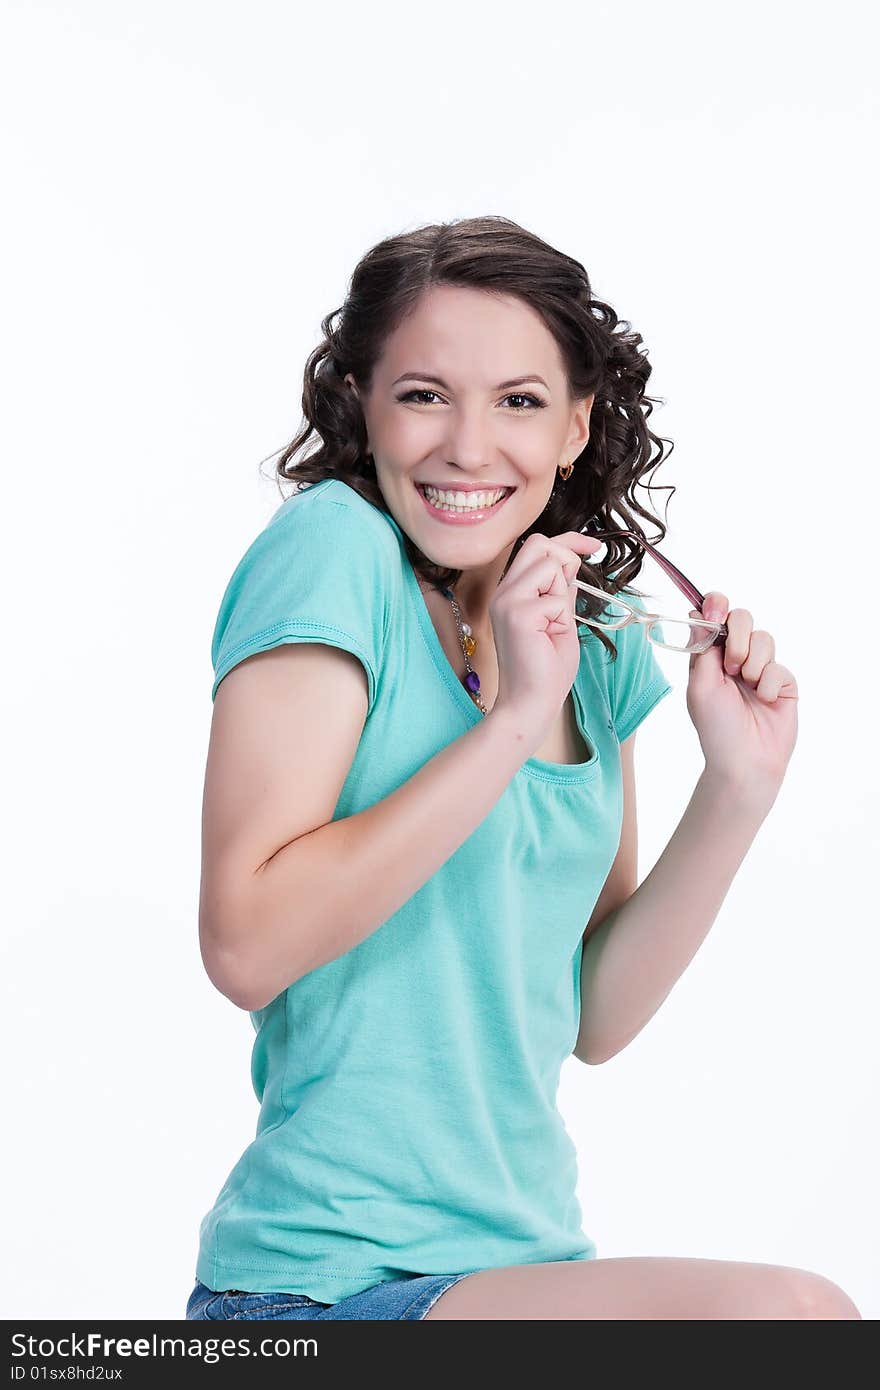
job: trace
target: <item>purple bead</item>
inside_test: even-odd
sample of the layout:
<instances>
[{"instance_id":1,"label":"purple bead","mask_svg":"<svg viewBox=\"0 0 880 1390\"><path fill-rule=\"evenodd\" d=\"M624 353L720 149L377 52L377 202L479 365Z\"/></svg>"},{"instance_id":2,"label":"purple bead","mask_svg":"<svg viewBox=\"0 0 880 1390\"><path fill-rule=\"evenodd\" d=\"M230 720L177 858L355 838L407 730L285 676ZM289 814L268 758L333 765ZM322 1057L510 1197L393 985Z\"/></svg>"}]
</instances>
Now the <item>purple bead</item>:
<instances>
[{"instance_id":1,"label":"purple bead","mask_svg":"<svg viewBox=\"0 0 880 1390\"><path fill-rule=\"evenodd\" d=\"M476 672L468 672L464 679L464 684L469 691L473 694L479 692L480 686L480 681Z\"/></svg>"}]
</instances>

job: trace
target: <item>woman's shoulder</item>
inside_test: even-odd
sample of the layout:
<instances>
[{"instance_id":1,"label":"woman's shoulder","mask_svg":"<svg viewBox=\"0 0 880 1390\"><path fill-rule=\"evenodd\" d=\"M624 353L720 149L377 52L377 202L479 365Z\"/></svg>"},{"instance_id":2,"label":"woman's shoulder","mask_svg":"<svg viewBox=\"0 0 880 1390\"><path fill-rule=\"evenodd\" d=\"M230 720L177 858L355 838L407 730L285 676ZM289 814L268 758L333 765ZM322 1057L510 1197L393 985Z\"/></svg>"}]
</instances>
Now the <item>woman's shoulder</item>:
<instances>
[{"instance_id":1,"label":"woman's shoulder","mask_svg":"<svg viewBox=\"0 0 880 1390\"><path fill-rule=\"evenodd\" d=\"M230 578L222 596L212 638L212 660L215 672L214 692L226 671L250 654L287 641L312 639L346 647L362 657L375 679L402 589L401 551L396 536L378 508L340 480L327 478L286 498L247 547Z\"/></svg>"},{"instance_id":2,"label":"woman's shoulder","mask_svg":"<svg viewBox=\"0 0 880 1390\"><path fill-rule=\"evenodd\" d=\"M365 545L373 544L385 547L390 553L398 550L401 533L394 519L341 478L330 477L315 483L303 484L277 508L267 523L267 528L281 524L286 531L301 525L303 529L318 526L322 532L335 529L345 533L346 542L362 534Z\"/></svg>"}]
</instances>

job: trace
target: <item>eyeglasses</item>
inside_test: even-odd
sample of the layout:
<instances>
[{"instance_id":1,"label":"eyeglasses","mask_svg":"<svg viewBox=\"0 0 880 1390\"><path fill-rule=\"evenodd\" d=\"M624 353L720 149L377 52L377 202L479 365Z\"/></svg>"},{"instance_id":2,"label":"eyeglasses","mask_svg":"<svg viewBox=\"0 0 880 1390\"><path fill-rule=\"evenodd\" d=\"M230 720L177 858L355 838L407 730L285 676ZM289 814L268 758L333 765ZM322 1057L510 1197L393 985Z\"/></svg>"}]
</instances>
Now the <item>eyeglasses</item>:
<instances>
[{"instance_id":1,"label":"eyeglasses","mask_svg":"<svg viewBox=\"0 0 880 1390\"><path fill-rule=\"evenodd\" d=\"M643 624L647 639L655 645L692 654L702 653L715 644L723 646L727 635L726 623L701 619L674 617L635 608L618 595L611 597L603 590L576 579L574 585L587 594L602 600L602 612L595 618L574 614L577 620L595 628L617 630L633 622ZM701 610L704 596L677 568L652 545L631 531L600 531L588 523L582 530L587 535L598 538L627 537L635 541L653 557L694 608Z\"/></svg>"}]
</instances>

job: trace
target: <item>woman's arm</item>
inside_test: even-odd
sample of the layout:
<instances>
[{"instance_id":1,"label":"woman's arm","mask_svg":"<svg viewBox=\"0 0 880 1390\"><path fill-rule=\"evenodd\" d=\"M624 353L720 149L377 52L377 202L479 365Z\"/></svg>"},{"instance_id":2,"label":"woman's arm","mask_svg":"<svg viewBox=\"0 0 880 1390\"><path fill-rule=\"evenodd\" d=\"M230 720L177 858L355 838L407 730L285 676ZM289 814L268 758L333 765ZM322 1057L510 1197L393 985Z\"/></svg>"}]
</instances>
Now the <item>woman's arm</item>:
<instances>
[{"instance_id":1,"label":"woman's arm","mask_svg":"<svg viewBox=\"0 0 880 1390\"><path fill-rule=\"evenodd\" d=\"M712 925L734 877L776 797L767 790L752 792L739 780L735 783L705 770L670 841L644 882L585 939L581 967L581 1023L576 1056L591 1064L605 1062L630 1043L652 1017L693 958Z\"/></svg>"},{"instance_id":2,"label":"woman's arm","mask_svg":"<svg viewBox=\"0 0 880 1390\"><path fill-rule=\"evenodd\" d=\"M702 599L702 616L727 623L725 644L690 655L686 707L699 736L706 765L675 833L649 876L620 908L611 913L584 945L581 967L581 1023L577 1055L589 1062L605 1062L628 1044L652 1017L695 954L710 929L735 874L777 795L796 741L798 688L793 672L775 660L775 640L766 630L754 630L751 612L742 608L730 609L725 594L713 590Z\"/></svg>"},{"instance_id":3,"label":"woman's arm","mask_svg":"<svg viewBox=\"0 0 880 1390\"><path fill-rule=\"evenodd\" d=\"M242 1009L259 1010L303 975L351 950L378 928L418 891L480 825L533 750L534 742L509 710L496 705L485 718L440 750L408 780L379 802L351 816L330 820L367 714L366 682L356 658L341 654L350 663L351 679L343 680L339 652L318 643L284 647L249 659L228 676L218 691L206 782L200 934L204 965L215 986Z\"/></svg>"}]
</instances>

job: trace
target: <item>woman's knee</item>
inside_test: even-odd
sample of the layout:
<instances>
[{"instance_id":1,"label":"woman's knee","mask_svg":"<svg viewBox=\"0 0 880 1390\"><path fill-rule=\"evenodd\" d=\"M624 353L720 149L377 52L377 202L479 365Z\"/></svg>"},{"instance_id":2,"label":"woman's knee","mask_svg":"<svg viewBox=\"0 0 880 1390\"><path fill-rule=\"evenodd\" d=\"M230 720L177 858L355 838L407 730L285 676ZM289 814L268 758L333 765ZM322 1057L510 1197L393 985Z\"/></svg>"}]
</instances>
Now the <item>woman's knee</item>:
<instances>
[{"instance_id":1,"label":"woman's knee","mask_svg":"<svg viewBox=\"0 0 880 1390\"><path fill-rule=\"evenodd\" d=\"M793 1272L798 1275L796 1295L800 1312L794 1315L804 1319L824 1320L861 1319L862 1316L854 1302L842 1288L828 1278L809 1271L798 1270Z\"/></svg>"}]
</instances>

